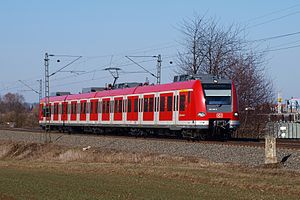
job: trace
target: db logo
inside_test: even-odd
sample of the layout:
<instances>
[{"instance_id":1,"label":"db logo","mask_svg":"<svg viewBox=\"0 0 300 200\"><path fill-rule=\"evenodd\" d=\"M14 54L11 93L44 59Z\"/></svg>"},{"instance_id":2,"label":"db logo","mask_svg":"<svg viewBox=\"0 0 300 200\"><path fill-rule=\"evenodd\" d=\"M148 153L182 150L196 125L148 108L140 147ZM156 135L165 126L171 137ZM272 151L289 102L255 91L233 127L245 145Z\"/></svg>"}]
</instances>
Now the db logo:
<instances>
[{"instance_id":1,"label":"db logo","mask_svg":"<svg viewBox=\"0 0 300 200\"><path fill-rule=\"evenodd\" d=\"M223 118L223 113L217 113L216 116L216 118Z\"/></svg>"}]
</instances>

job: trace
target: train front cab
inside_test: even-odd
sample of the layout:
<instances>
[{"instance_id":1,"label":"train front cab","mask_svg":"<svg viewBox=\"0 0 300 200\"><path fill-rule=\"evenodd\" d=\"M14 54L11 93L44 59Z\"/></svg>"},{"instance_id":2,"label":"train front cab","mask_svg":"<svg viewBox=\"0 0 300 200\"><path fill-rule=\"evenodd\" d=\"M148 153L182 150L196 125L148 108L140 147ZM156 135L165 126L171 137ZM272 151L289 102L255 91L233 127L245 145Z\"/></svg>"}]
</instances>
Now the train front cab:
<instances>
[{"instance_id":1,"label":"train front cab","mask_svg":"<svg viewBox=\"0 0 300 200\"><path fill-rule=\"evenodd\" d=\"M239 126L238 111L237 97L236 90L233 83L229 80L225 79L217 79L209 81L203 81L201 85L202 87L203 94L206 110L206 112L202 112L198 113L198 117L206 118L209 123L209 129L212 134L217 134L225 135L230 137L232 131L236 129Z\"/></svg>"}]
</instances>

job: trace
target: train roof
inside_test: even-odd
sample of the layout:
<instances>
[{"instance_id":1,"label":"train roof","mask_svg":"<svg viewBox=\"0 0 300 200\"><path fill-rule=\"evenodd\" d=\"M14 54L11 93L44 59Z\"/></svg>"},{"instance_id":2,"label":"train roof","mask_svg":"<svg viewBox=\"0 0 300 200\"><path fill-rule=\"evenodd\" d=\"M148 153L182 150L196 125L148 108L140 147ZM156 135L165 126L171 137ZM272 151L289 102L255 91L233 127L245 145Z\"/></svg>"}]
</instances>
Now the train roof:
<instances>
[{"instance_id":1,"label":"train roof","mask_svg":"<svg viewBox=\"0 0 300 200\"><path fill-rule=\"evenodd\" d=\"M61 101L65 101L84 99L107 97L115 96L130 95L139 94L150 93L168 91L187 89L191 89L198 83L199 85L200 81L198 80L190 80L188 81L171 83L156 85L149 85L139 86L131 88L125 88L121 89L109 90L102 91L89 93L79 94L74 94L62 96L58 96L50 97L50 102ZM41 101L42 102L46 101L44 97Z\"/></svg>"}]
</instances>

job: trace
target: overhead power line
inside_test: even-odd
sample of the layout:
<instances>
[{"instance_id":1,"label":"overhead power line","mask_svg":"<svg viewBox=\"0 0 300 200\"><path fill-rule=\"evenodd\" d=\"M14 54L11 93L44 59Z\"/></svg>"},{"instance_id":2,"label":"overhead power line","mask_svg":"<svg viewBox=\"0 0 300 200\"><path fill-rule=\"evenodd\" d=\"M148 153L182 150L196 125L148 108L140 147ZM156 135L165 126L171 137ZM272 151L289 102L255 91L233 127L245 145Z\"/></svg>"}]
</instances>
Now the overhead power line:
<instances>
[{"instance_id":1,"label":"overhead power line","mask_svg":"<svg viewBox=\"0 0 300 200\"><path fill-rule=\"evenodd\" d=\"M271 22L279 20L287 17L290 16L297 14L299 14L300 12L300 11L295 11L297 12L293 12L286 15L271 19L264 22L263 22L256 24L253 25L248 27L249 28L251 28L266 24Z\"/></svg>"},{"instance_id":2,"label":"overhead power line","mask_svg":"<svg viewBox=\"0 0 300 200\"><path fill-rule=\"evenodd\" d=\"M300 45L296 45L292 46L284 47L281 48L271 49L263 51L261 52L268 52L277 51L289 49L296 48L300 47Z\"/></svg>"},{"instance_id":3,"label":"overhead power line","mask_svg":"<svg viewBox=\"0 0 300 200\"><path fill-rule=\"evenodd\" d=\"M300 34L300 31L292 33L291 33L279 35L275 36L269 37L264 38L250 41L248 42L257 42L271 40L280 38L287 37Z\"/></svg>"},{"instance_id":4,"label":"overhead power line","mask_svg":"<svg viewBox=\"0 0 300 200\"><path fill-rule=\"evenodd\" d=\"M247 20L247 22L249 22L264 18L275 14L278 13L288 10L291 10L292 9L300 6L300 4L295 4L295 5L284 8L270 12L260 16L252 18L252 19Z\"/></svg>"},{"instance_id":5,"label":"overhead power line","mask_svg":"<svg viewBox=\"0 0 300 200\"><path fill-rule=\"evenodd\" d=\"M82 58L82 56L71 56L73 57L78 57L61 68L49 75L50 76L52 76L61 71L75 62L81 58ZM68 55L59 55L61 56L65 56L72 57ZM55 56L53 55L48 55L51 56Z\"/></svg>"}]
</instances>

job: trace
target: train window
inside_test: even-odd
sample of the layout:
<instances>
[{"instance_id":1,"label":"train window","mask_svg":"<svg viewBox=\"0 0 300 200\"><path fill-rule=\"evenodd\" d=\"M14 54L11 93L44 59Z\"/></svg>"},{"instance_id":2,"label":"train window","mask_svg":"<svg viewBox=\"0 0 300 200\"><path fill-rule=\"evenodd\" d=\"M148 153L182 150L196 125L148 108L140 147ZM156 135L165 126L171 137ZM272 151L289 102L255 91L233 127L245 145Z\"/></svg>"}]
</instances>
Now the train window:
<instances>
[{"instance_id":1,"label":"train window","mask_svg":"<svg viewBox=\"0 0 300 200\"><path fill-rule=\"evenodd\" d=\"M65 103L64 110L65 108L65 114L69 114L69 108L68 103Z\"/></svg>"},{"instance_id":2,"label":"train window","mask_svg":"<svg viewBox=\"0 0 300 200\"><path fill-rule=\"evenodd\" d=\"M67 114L67 108L68 108L66 103L63 103L62 106L62 114Z\"/></svg>"},{"instance_id":3,"label":"train window","mask_svg":"<svg viewBox=\"0 0 300 200\"><path fill-rule=\"evenodd\" d=\"M61 114L65 114L65 104L63 102L61 105Z\"/></svg>"},{"instance_id":4,"label":"train window","mask_svg":"<svg viewBox=\"0 0 300 200\"><path fill-rule=\"evenodd\" d=\"M78 111L77 109L77 113L81 113L81 104L79 102L77 105Z\"/></svg>"},{"instance_id":5,"label":"train window","mask_svg":"<svg viewBox=\"0 0 300 200\"><path fill-rule=\"evenodd\" d=\"M160 99L160 111L163 112L165 111L165 98L163 95Z\"/></svg>"},{"instance_id":6,"label":"train window","mask_svg":"<svg viewBox=\"0 0 300 200\"><path fill-rule=\"evenodd\" d=\"M190 103L191 97L191 91L188 91L188 103Z\"/></svg>"},{"instance_id":7,"label":"train window","mask_svg":"<svg viewBox=\"0 0 300 200\"><path fill-rule=\"evenodd\" d=\"M180 95L180 109L179 107L180 111L185 111L185 95Z\"/></svg>"},{"instance_id":8,"label":"train window","mask_svg":"<svg viewBox=\"0 0 300 200\"><path fill-rule=\"evenodd\" d=\"M97 114L98 112L98 101L95 101L94 104L94 114Z\"/></svg>"},{"instance_id":9,"label":"train window","mask_svg":"<svg viewBox=\"0 0 300 200\"><path fill-rule=\"evenodd\" d=\"M145 98L144 101L144 112L148 112L148 106L149 106L148 102L148 98Z\"/></svg>"},{"instance_id":10,"label":"train window","mask_svg":"<svg viewBox=\"0 0 300 200\"><path fill-rule=\"evenodd\" d=\"M125 98L122 102L122 109L123 107L122 112L125 112L126 111L126 107L127 103L126 104L126 100Z\"/></svg>"},{"instance_id":11,"label":"train window","mask_svg":"<svg viewBox=\"0 0 300 200\"><path fill-rule=\"evenodd\" d=\"M130 99L128 99L127 103L128 103L127 107L127 111L130 112L131 112L132 108L132 100Z\"/></svg>"},{"instance_id":12,"label":"train window","mask_svg":"<svg viewBox=\"0 0 300 200\"><path fill-rule=\"evenodd\" d=\"M139 100L139 112L142 112L142 102L143 102L141 97Z\"/></svg>"},{"instance_id":13,"label":"train window","mask_svg":"<svg viewBox=\"0 0 300 200\"><path fill-rule=\"evenodd\" d=\"M58 105L58 114L61 114L62 112L62 108L61 110L62 106L63 105ZM54 113L54 109L53 111L54 107L55 106L51 106L50 109L51 112Z\"/></svg>"},{"instance_id":14,"label":"train window","mask_svg":"<svg viewBox=\"0 0 300 200\"><path fill-rule=\"evenodd\" d=\"M58 104L54 104L54 112L53 112L55 115L58 114Z\"/></svg>"},{"instance_id":15,"label":"train window","mask_svg":"<svg viewBox=\"0 0 300 200\"><path fill-rule=\"evenodd\" d=\"M149 112L153 112L153 105L154 101L153 103L154 100L152 96L150 99L149 97Z\"/></svg>"},{"instance_id":16,"label":"train window","mask_svg":"<svg viewBox=\"0 0 300 200\"><path fill-rule=\"evenodd\" d=\"M80 111L81 109L81 114L86 114L86 102L81 102L81 108Z\"/></svg>"},{"instance_id":17,"label":"train window","mask_svg":"<svg viewBox=\"0 0 300 200\"><path fill-rule=\"evenodd\" d=\"M172 111L172 98L173 100L172 96L168 96L167 99L167 111Z\"/></svg>"},{"instance_id":18,"label":"train window","mask_svg":"<svg viewBox=\"0 0 300 200\"><path fill-rule=\"evenodd\" d=\"M106 113L106 108L105 110L106 102L104 101L102 101L102 113Z\"/></svg>"},{"instance_id":19,"label":"train window","mask_svg":"<svg viewBox=\"0 0 300 200\"><path fill-rule=\"evenodd\" d=\"M86 105L86 112L84 113L90 113L90 102L87 102Z\"/></svg>"},{"instance_id":20,"label":"train window","mask_svg":"<svg viewBox=\"0 0 300 200\"><path fill-rule=\"evenodd\" d=\"M156 108L157 102L157 97L154 97L154 112L158 111L156 110L157 106Z\"/></svg>"},{"instance_id":21,"label":"train window","mask_svg":"<svg viewBox=\"0 0 300 200\"><path fill-rule=\"evenodd\" d=\"M76 114L76 103L71 103L71 114Z\"/></svg>"},{"instance_id":22,"label":"train window","mask_svg":"<svg viewBox=\"0 0 300 200\"><path fill-rule=\"evenodd\" d=\"M174 104L173 111L176 111L176 96L175 94L173 100Z\"/></svg>"},{"instance_id":23,"label":"train window","mask_svg":"<svg viewBox=\"0 0 300 200\"><path fill-rule=\"evenodd\" d=\"M115 100L114 105L114 112L115 114L118 110L118 100Z\"/></svg>"},{"instance_id":24,"label":"train window","mask_svg":"<svg viewBox=\"0 0 300 200\"><path fill-rule=\"evenodd\" d=\"M178 111L178 107L179 101L178 95L176 95L176 111Z\"/></svg>"},{"instance_id":25,"label":"train window","mask_svg":"<svg viewBox=\"0 0 300 200\"><path fill-rule=\"evenodd\" d=\"M136 99L138 98L134 99L134 112L138 112L138 99Z\"/></svg>"},{"instance_id":26,"label":"train window","mask_svg":"<svg viewBox=\"0 0 300 200\"><path fill-rule=\"evenodd\" d=\"M44 116L46 117L50 117L51 115L51 108L50 108L47 106L45 106L44 109Z\"/></svg>"},{"instance_id":27,"label":"train window","mask_svg":"<svg viewBox=\"0 0 300 200\"><path fill-rule=\"evenodd\" d=\"M70 114L71 110L71 104L67 104L68 108L67 106L67 114Z\"/></svg>"},{"instance_id":28,"label":"train window","mask_svg":"<svg viewBox=\"0 0 300 200\"><path fill-rule=\"evenodd\" d=\"M105 101L103 102L104 106L104 113L109 113L109 101Z\"/></svg>"},{"instance_id":29,"label":"train window","mask_svg":"<svg viewBox=\"0 0 300 200\"><path fill-rule=\"evenodd\" d=\"M124 101L123 106L123 112L127 112L127 108L126 104L127 106L127 101L129 100L125 99L124 99L123 103Z\"/></svg>"},{"instance_id":30,"label":"train window","mask_svg":"<svg viewBox=\"0 0 300 200\"><path fill-rule=\"evenodd\" d=\"M98 106L98 110L100 114L102 111L102 101L99 101Z\"/></svg>"},{"instance_id":31,"label":"train window","mask_svg":"<svg viewBox=\"0 0 300 200\"><path fill-rule=\"evenodd\" d=\"M94 113L94 102L90 102L90 113Z\"/></svg>"},{"instance_id":32,"label":"train window","mask_svg":"<svg viewBox=\"0 0 300 200\"><path fill-rule=\"evenodd\" d=\"M113 108L114 110L114 106L112 105L114 105L114 101L110 101L110 103L108 103L108 110L109 108L108 113L113 113L114 112Z\"/></svg>"}]
</instances>

